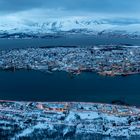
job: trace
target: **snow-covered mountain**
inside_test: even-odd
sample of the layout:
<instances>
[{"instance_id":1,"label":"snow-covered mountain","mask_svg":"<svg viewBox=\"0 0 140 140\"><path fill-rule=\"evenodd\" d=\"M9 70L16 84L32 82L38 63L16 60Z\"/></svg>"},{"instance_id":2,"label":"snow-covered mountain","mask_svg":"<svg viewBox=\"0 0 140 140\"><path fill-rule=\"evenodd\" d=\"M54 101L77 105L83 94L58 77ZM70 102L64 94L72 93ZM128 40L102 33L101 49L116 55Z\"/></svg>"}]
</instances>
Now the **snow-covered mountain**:
<instances>
[{"instance_id":1,"label":"snow-covered mountain","mask_svg":"<svg viewBox=\"0 0 140 140\"><path fill-rule=\"evenodd\" d=\"M134 37L138 37L140 34L140 20L128 19L98 19L98 20L86 18L82 18L78 19L74 18L70 19L50 19L43 21L39 22L30 20L16 21L0 21L0 36L1 38L12 37L38 37L44 37L44 35L49 34L74 34L78 33L80 34L84 34L101 35L130 36Z\"/></svg>"}]
</instances>

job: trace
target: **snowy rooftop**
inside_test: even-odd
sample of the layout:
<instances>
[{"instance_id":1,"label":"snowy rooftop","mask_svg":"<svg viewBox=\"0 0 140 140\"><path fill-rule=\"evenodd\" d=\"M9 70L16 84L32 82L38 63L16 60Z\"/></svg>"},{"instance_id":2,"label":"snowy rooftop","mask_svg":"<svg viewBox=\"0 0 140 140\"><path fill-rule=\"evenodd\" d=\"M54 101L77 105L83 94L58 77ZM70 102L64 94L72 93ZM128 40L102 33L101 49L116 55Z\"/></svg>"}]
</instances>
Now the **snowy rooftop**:
<instances>
[{"instance_id":1,"label":"snowy rooftop","mask_svg":"<svg viewBox=\"0 0 140 140\"><path fill-rule=\"evenodd\" d=\"M130 138L133 136L140 136L140 109L135 107L123 106L106 104L96 103L72 102L24 102L4 101L0 101L0 129L1 129L0 133L1 137L18 139L19 138L47 138L55 138L59 137L63 138L76 137L78 136L82 138L84 135L91 137L98 135L102 136L121 137L125 137ZM40 136L41 133L41 137Z\"/></svg>"}]
</instances>

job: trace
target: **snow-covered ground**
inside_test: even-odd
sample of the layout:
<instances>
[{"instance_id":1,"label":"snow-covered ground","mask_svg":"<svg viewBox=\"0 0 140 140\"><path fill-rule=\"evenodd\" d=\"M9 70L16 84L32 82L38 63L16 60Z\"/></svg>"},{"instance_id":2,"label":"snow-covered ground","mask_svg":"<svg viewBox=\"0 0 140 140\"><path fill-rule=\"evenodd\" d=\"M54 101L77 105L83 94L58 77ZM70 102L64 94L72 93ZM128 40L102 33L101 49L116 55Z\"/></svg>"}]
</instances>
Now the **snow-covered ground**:
<instances>
[{"instance_id":1,"label":"snow-covered ground","mask_svg":"<svg viewBox=\"0 0 140 140\"><path fill-rule=\"evenodd\" d=\"M1 20L0 23L0 37L6 37L8 36L3 36L7 33L9 36L9 34L18 33L24 33L30 35L35 35L39 34L40 36L45 34L60 33L80 33L85 34L100 35L104 34L124 36L136 37L140 35L140 20L128 19L104 19L84 18L75 18L52 19L47 19L44 21L38 21L40 22L29 20L15 20L9 19Z\"/></svg>"},{"instance_id":2,"label":"snow-covered ground","mask_svg":"<svg viewBox=\"0 0 140 140\"><path fill-rule=\"evenodd\" d=\"M126 106L103 104L99 103L69 102L24 102L0 101L0 138L13 139L44 139L48 138L57 139L59 136L59 139L65 138L66 139L70 138L73 139L75 138L91 140L94 139L99 139L108 137L108 139L119 138L126 137L124 138L130 139L135 136L140 137L140 109L135 107L130 107Z\"/></svg>"}]
</instances>

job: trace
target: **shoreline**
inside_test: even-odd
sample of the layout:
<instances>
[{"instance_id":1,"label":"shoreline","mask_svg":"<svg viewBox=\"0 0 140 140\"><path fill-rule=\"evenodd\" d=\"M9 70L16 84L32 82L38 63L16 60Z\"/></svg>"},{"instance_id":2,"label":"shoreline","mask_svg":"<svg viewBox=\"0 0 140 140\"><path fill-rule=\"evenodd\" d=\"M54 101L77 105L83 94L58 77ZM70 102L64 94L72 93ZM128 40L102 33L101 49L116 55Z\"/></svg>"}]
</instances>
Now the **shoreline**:
<instances>
[{"instance_id":1,"label":"shoreline","mask_svg":"<svg viewBox=\"0 0 140 140\"><path fill-rule=\"evenodd\" d=\"M0 57L0 69L3 70L11 70L13 71L22 69L44 71L42 72L64 71L74 74L79 74L82 72L94 72L104 76L125 76L135 74L139 74L140 72L140 46L135 46L115 45L100 45L102 46L81 47L77 46L77 47L68 47L40 48L33 48L21 49L1 50L0 52L1 56Z\"/></svg>"}]
</instances>

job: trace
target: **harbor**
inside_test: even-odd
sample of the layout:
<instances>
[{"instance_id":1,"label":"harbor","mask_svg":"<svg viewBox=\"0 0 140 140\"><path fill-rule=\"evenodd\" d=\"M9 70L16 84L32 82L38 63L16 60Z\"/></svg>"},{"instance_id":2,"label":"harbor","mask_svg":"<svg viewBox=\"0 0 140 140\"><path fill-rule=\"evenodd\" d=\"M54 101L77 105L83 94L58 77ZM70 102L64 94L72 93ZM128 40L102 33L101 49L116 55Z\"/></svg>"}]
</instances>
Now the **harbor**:
<instances>
[{"instance_id":1,"label":"harbor","mask_svg":"<svg viewBox=\"0 0 140 140\"><path fill-rule=\"evenodd\" d=\"M103 46L80 47L60 47L48 48L44 47L38 48L16 49L8 50L1 50L0 53L0 69L3 70L14 70L12 71L23 69L31 70L35 70L47 72L60 71L64 71L75 74L79 74L82 72L86 71L91 72L95 72L101 74L101 75L114 76L122 75L122 76L140 73L140 47L138 46L115 45L101 45Z\"/></svg>"}]
</instances>

